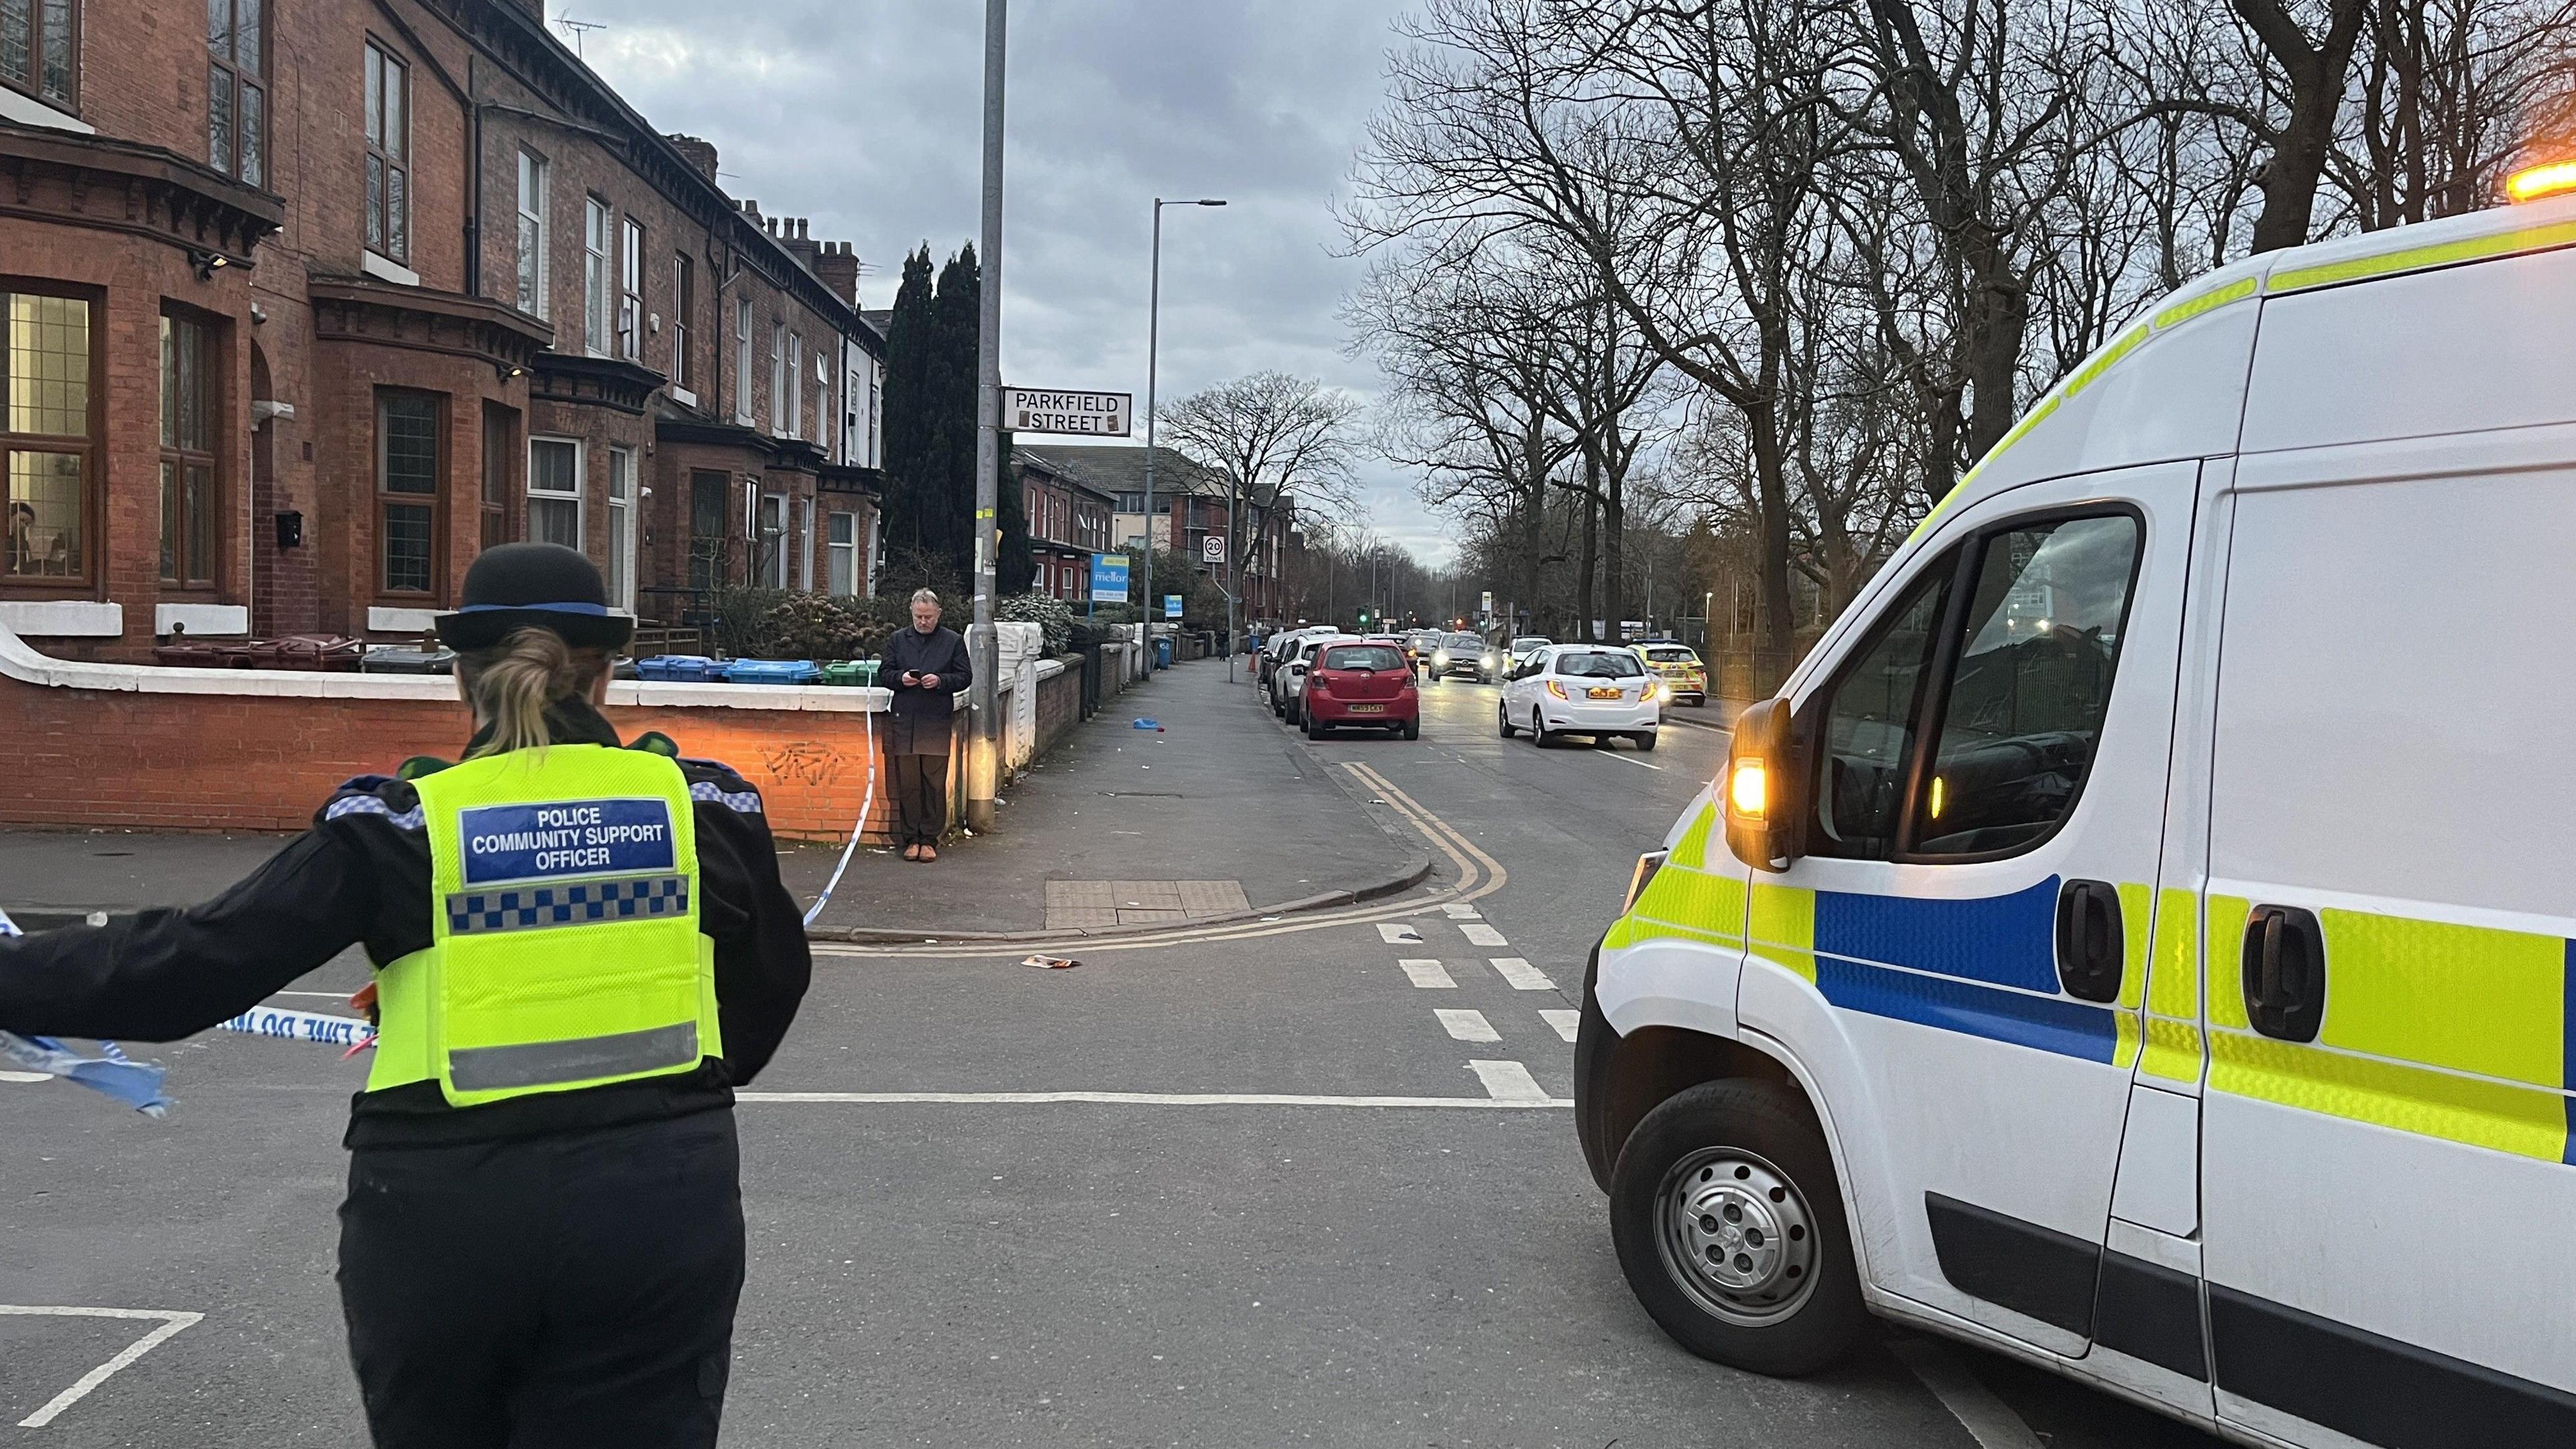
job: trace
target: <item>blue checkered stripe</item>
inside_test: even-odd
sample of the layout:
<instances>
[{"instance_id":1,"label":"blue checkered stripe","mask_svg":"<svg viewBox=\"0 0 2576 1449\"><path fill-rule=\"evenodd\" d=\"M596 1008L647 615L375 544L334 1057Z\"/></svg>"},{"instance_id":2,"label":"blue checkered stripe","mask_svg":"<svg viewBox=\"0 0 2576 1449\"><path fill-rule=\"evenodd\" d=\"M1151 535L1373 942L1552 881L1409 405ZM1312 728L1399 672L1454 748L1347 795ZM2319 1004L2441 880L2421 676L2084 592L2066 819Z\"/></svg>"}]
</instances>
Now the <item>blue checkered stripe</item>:
<instances>
[{"instance_id":1,"label":"blue checkered stripe","mask_svg":"<svg viewBox=\"0 0 2576 1449\"><path fill-rule=\"evenodd\" d=\"M688 878L677 875L563 882L449 895L446 903L450 935L482 934L596 924L685 914L689 907Z\"/></svg>"}]
</instances>

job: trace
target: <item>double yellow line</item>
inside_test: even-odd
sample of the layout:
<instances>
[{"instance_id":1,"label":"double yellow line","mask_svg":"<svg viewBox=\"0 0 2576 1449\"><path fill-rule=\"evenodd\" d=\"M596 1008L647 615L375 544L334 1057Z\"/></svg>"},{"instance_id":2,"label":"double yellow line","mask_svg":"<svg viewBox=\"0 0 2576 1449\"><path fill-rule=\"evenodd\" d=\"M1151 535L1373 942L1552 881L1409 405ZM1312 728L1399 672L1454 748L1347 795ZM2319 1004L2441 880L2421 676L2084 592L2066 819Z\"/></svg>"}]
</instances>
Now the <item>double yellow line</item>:
<instances>
[{"instance_id":1,"label":"double yellow line","mask_svg":"<svg viewBox=\"0 0 2576 1449\"><path fill-rule=\"evenodd\" d=\"M1093 955L1237 941L1400 919L1448 904L1468 904L1501 890L1508 880L1507 870L1482 848L1372 768L1354 761L1341 766L1450 862L1456 882L1424 895L1289 916L1274 922L1248 921L1172 928L1111 937L1024 938L1011 941L871 946L815 943L815 955L850 958L975 959L1018 956L1035 950Z\"/></svg>"}]
</instances>

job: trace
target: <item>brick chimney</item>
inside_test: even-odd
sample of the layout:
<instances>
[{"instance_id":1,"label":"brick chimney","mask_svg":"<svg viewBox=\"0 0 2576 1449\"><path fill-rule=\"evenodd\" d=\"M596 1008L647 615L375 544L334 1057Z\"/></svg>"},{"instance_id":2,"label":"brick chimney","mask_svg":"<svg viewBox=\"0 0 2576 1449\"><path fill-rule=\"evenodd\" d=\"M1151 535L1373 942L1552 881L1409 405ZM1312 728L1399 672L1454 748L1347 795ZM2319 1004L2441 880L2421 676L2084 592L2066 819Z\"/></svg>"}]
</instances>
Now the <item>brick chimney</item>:
<instances>
[{"instance_id":1,"label":"brick chimney","mask_svg":"<svg viewBox=\"0 0 2576 1449\"><path fill-rule=\"evenodd\" d=\"M810 267L834 294L854 307L858 306L857 289L861 265L849 242L825 242Z\"/></svg>"},{"instance_id":2,"label":"brick chimney","mask_svg":"<svg viewBox=\"0 0 2576 1449\"><path fill-rule=\"evenodd\" d=\"M716 180L718 165L718 152L713 143L697 137L674 133L665 137L701 175L712 183Z\"/></svg>"},{"instance_id":3,"label":"brick chimney","mask_svg":"<svg viewBox=\"0 0 2576 1449\"><path fill-rule=\"evenodd\" d=\"M775 232L781 244L809 272L817 272L818 244L809 239L807 218L781 218Z\"/></svg>"}]
</instances>

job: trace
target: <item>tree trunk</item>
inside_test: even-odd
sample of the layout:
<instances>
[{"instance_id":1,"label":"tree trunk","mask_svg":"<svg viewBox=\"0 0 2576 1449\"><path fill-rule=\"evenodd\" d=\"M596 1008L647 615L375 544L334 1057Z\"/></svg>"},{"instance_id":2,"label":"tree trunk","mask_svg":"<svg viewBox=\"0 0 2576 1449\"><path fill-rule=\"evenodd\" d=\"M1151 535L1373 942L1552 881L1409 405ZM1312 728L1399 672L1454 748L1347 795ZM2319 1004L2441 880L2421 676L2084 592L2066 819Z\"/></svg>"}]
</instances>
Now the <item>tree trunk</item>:
<instances>
[{"instance_id":1,"label":"tree trunk","mask_svg":"<svg viewBox=\"0 0 2576 1449\"><path fill-rule=\"evenodd\" d=\"M1603 502L1603 528L1606 559L1606 582L1604 588L1604 611L1614 631L1626 614L1624 528L1623 467L1615 464L1607 472ZM1615 414L1613 424L1613 446L1616 447Z\"/></svg>"},{"instance_id":2,"label":"tree trunk","mask_svg":"<svg viewBox=\"0 0 2576 1449\"><path fill-rule=\"evenodd\" d=\"M1785 674L1794 645L1793 604L1789 585L1791 542L1785 459L1780 438L1776 404L1766 399L1745 409L1755 473L1759 521L1759 554L1757 568L1758 647L1768 656L1756 671L1756 688L1768 692Z\"/></svg>"},{"instance_id":3,"label":"tree trunk","mask_svg":"<svg viewBox=\"0 0 2576 1449\"><path fill-rule=\"evenodd\" d=\"M2326 36L2312 44L2301 26L2274 0L2233 0L2237 12L2253 30L2290 85L2290 113L2277 138L2263 176L2264 204L2252 232L2253 253L2304 245L2312 228L2315 196L2333 141L2334 127L2365 10L2364 0L2331 0Z\"/></svg>"},{"instance_id":4,"label":"tree trunk","mask_svg":"<svg viewBox=\"0 0 2576 1449\"><path fill-rule=\"evenodd\" d=\"M2015 275L1998 239L1980 232L1982 239L1964 257L1969 274L1966 372L1973 390L1966 442L1969 453L1980 458L2008 433L2016 420L2016 383L2029 317L2028 295L2023 281Z\"/></svg>"},{"instance_id":5,"label":"tree trunk","mask_svg":"<svg viewBox=\"0 0 2576 1449\"><path fill-rule=\"evenodd\" d=\"M1575 635L1588 643L1595 637L1590 631L1595 599L1599 501L1594 493L1586 490L1582 500L1582 526L1578 580L1575 603ZM1587 455L1586 464L1587 478L1594 472L1593 460Z\"/></svg>"}]
</instances>

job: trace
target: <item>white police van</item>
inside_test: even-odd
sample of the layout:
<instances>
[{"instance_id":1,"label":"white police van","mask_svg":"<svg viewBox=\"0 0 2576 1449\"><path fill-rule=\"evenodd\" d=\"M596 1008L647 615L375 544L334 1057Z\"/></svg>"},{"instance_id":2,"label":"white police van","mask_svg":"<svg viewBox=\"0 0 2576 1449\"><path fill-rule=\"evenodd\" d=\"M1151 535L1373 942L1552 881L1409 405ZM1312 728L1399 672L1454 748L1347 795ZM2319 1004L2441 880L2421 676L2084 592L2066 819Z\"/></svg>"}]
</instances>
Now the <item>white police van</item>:
<instances>
[{"instance_id":1,"label":"white police van","mask_svg":"<svg viewBox=\"0 0 2576 1449\"><path fill-rule=\"evenodd\" d=\"M1578 1128L1631 1286L1663 1328L1700 1355L1774 1374L1816 1370L1854 1343L1870 1313L1990 1346L2256 1445L2576 1446L2576 517L2576 196L2263 256L2210 275L2125 331L2048 394L1907 543L1780 690L1740 722L1727 770L1647 858L1589 973L1577 1051Z\"/></svg>"}]
</instances>

